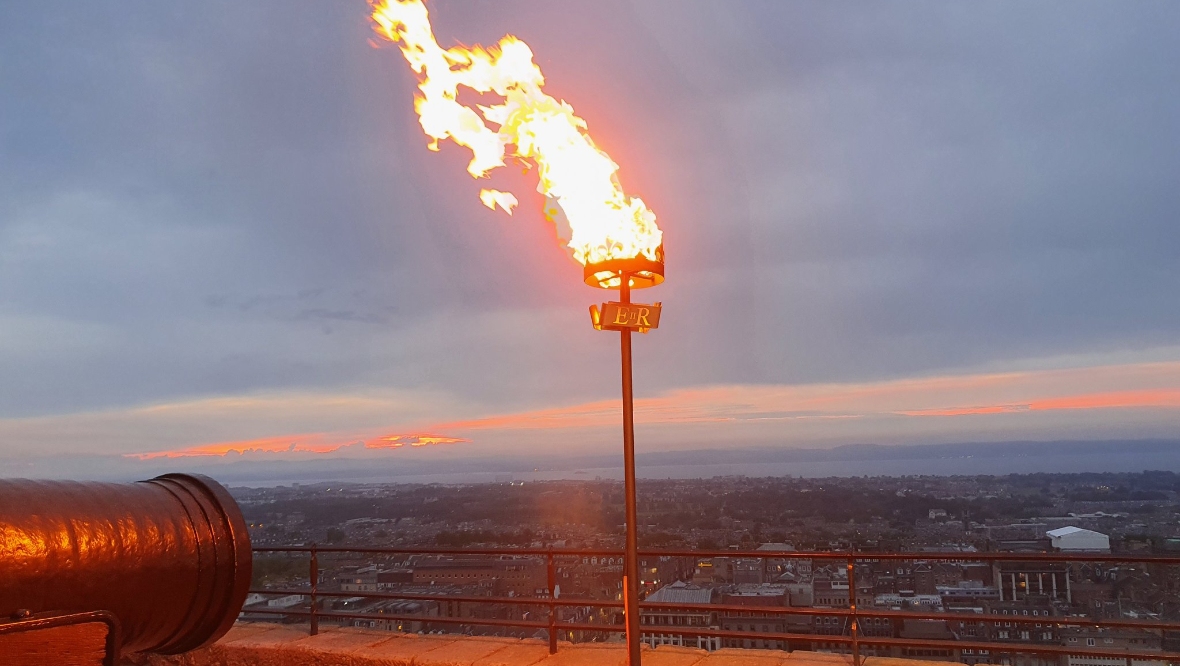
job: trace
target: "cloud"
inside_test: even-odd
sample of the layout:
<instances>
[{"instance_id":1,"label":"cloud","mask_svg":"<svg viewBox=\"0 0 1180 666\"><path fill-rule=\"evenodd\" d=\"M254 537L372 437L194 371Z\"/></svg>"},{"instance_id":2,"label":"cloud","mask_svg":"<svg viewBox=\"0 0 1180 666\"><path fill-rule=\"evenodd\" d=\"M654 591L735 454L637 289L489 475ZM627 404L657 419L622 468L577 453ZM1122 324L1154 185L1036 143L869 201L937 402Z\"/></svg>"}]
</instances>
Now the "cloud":
<instances>
[{"instance_id":1,"label":"cloud","mask_svg":"<svg viewBox=\"0 0 1180 666\"><path fill-rule=\"evenodd\" d=\"M678 389L635 399L635 416L643 451L677 450L725 445L809 447L858 442L897 443L1059 438L1063 430L1080 439L1163 437L1180 425L1180 361L959 374L856 383L788 385L717 385ZM122 450L123 456L140 460L240 456L270 460L389 455L399 449L463 443L452 455L515 455L593 452L614 444L620 427L620 404L617 398L514 412L487 413L488 408L441 394L336 394L284 394L229 397L157 405L127 410L49 418L0 420L0 438L26 448L8 450L7 457L66 450L89 454ZM249 439L215 437L227 433L257 433Z\"/></svg>"},{"instance_id":2,"label":"cloud","mask_svg":"<svg viewBox=\"0 0 1180 666\"><path fill-rule=\"evenodd\" d=\"M211 456L225 457L232 455L256 457L267 454L277 455L298 454L346 454L351 448L355 454L358 448L369 450L387 450L401 448L407 444L413 447L419 447L470 442L466 439L426 434L381 435L341 440L348 435L338 434L315 433L242 441L213 443L173 450L124 454L124 457L146 460Z\"/></svg>"},{"instance_id":3,"label":"cloud","mask_svg":"<svg viewBox=\"0 0 1180 666\"><path fill-rule=\"evenodd\" d=\"M1174 360L1180 333L1177 209L1180 150L1179 5L919 3L851 14L839 3L585 0L557 3L506 0L462 7L433 3L440 41L490 44L509 32L529 42L547 76L546 89L572 104L620 168L621 181L654 209L667 236L668 282L642 297L665 302L662 329L636 342L636 391L648 397L639 416L650 445L959 438L998 438L1020 433L1156 432L1173 417L1172 386L1108 373L1008 377L1006 370L1065 355L1102 357L1095 365ZM376 433L442 433L503 451L551 446L594 448L614 438L618 343L589 327L585 307L604 296L585 287L530 193L536 177L502 170L485 186L523 194L511 219L482 207L462 150L428 151L411 106L416 85L396 49L371 49L367 7L343 2L196 3L179 13L162 4L59 8L31 2L6 12L0 30L5 95L0 95L0 377L0 426L9 456L100 451L116 455L321 434L327 447Z\"/></svg>"},{"instance_id":4,"label":"cloud","mask_svg":"<svg viewBox=\"0 0 1180 666\"><path fill-rule=\"evenodd\" d=\"M636 423L649 425L863 418L897 415L910 417L1015 414L1027 412L1147 408L1180 409L1180 362L1170 362L984 374L942 376L863 383L788 386L730 385L675 390L653 398L640 398L635 401ZM467 432L492 430L573 429L610 426L618 419L619 403L613 400L440 424L439 428ZM1134 385L1142 387L1130 390L1108 390Z\"/></svg>"},{"instance_id":5,"label":"cloud","mask_svg":"<svg viewBox=\"0 0 1180 666\"><path fill-rule=\"evenodd\" d=\"M0 419L0 436L5 442L3 456L16 457L63 453L82 455L195 451L217 455L232 450L280 451L295 444L297 450L331 450L362 440L377 443L397 432L426 432L396 426L442 420L443 415L474 408L469 404L443 392L355 391L334 393L278 392L219 396L118 409L49 416Z\"/></svg>"}]
</instances>

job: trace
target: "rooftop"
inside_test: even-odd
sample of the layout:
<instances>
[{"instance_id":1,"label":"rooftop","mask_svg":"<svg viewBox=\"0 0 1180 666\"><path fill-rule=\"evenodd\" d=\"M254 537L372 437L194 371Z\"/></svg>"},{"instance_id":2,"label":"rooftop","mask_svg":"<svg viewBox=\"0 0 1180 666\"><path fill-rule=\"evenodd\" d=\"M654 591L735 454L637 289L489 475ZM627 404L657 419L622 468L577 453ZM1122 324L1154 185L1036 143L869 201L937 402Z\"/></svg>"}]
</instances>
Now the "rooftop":
<instances>
[{"instance_id":1,"label":"rooftop","mask_svg":"<svg viewBox=\"0 0 1180 666\"><path fill-rule=\"evenodd\" d=\"M1058 537L1075 534L1081 534L1096 535L1105 537L1106 535L1095 531L1081 528L1074 526L1067 526L1056 529L1047 531L1046 534L1051 537Z\"/></svg>"},{"instance_id":2,"label":"rooftop","mask_svg":"<svg viewBox=\"0 0 1180 666\"><path fill-rule=\"evenodd\" d=\"M677 581L658 590L647 598L647 602L658 603L691 604L707 604L711 602L712 596L712 589L703 587L682 581Z\"/></svg>"}]
</instances>

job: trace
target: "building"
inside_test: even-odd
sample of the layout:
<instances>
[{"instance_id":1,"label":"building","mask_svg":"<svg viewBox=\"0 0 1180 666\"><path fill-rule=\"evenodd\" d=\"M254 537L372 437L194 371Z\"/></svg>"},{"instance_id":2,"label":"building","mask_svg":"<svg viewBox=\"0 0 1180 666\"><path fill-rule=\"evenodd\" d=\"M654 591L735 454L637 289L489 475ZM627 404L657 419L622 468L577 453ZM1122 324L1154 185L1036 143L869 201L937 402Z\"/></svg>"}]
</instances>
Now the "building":
<instances>
[{"instance_id":1,"label":"building","mask_svg":"<svg viewBox=\"0 0 1180 666\"><path fill-rule=\"evenodd\" d=\"M991 628L989 623L971 617L974 613L956 613L946 619L948 628L958 641L971 642L987 642L991 634ZM969 666L976 664L988 664L992 663L990 650L982 648L961 648L960 653L960 662Z\"/></svg>"},{"instance_id":2,"label":"building","mask_svg":"<svg viewBox=\"0 0 1180 666\"><path fill-rule=\"evenodd\" d=\"M1058 660L1055 656L1025 652L1020 648L1029 644L1050 645L1061 645L1061 628L1050 619L1061 614L1056 606L1047 596L1031 596L1018 601L989 601L984 604L985 612L989 615L1013 618L1009 620L1000 619L991 623L988 634L988 641L994 643L1012 643L1013 647L1011 651L997 649L992 651L991 663L1005 664L1013 666L1058 666Z\"/></svg>"},{"instance_id":3,"label":"building","mask_svg":"<svg viewBox=\"0 0 1180 666\"><path fill-rule=\"evenodd\" d=\"M688 646L713 651L721 648L720 637L697 635L683 632L695 628L719 629L720 625L717 613L709 610L661 609L642 609L640 617L641 631L641 640L654 648L660 645ZM681 581L677 581L654 592L645 601L650 604L664 603L673 604L710 604L713 598L713 589Z\"/></svg>"},{"instance_id":4,"label":"building","mask_svg":"<svg viewBox=\"0 0 1180 666\"><path fill-rule=\"evenodd\" d=\"M721 594L722 603L746 606L781 607L789 606L790 591L786 584L767 584L741 584L724 590Z\"/></svg>"},{"instance_id":5,"label":"building","mask_svg":"<svg viewBox=\"0 0 1180 666\"><path fill-rule=\"evenodd\" d=\"M842 568L835 571L825 568L821 568L815 572L812 582L813 592L813 606L820 607L848 608L850 604L850 597L847 573ZM874 604L873 584L866 582L857 582L856 600L857 606L868 606Z\"/></svg>"},{"instance_id":6,"label":"building","mask_svg":"<svg viewBox=\"0 0 1180 666\"><path fill-rule=\"evenodd\" d=\"M750 607L748 611L727 611L720 619L721 629L729 631L738 631L765 634L812 634L812 619L806 616L796 616L758 610L768 608L783 608L790 605L790 592L787 584L767 584L757 585L738 585L721 593L722 604ZM722 640L723 647L778 649L809 649L809 642L789 644L785 637L773 637L761 636L748 638L726 638Z\"/></svg>"},{"instance_id":7,"label":"building","mask_svg":"<svg viewBox=\"0 0 1180 666\"><path fill-rule=\"evenodd\" d=\"M714 583L717 572L714 563L712 559L700 559L695 565L692 577L692 583L700 585L708 585Z\"/></svg>"},{"instance_id":8,"label":"building","mask_svg":"<svg viewBox=\"0 0 1180 666\"><path fill-rule=\"evenodd\" d=\"M1019 523L986 525L983 529L986 535L990 540L998 542L1013 541L1037 541L1049 526L1042 522L1021 522Z\"/></svg>"},{"instance_id":9,"label":"building","mask_svg":"<svg viewBox=\"0 0 1180 666\"><path fill-rule=\"evenodd\" d=\"M808 607L814 605L814 592L812 580L800 580L789 573L779 577L775 584L783 585L786 589L788 594L788 605L798 607Z\"/></svg>"},{"instance_id":10,"label":"building","mask_svg":"<svg viewBox=\"0 0 1180 666\"><path fill-rule=\"evenodd\" d=\"M1047 531L1046 535L1050 538L1052 547L1063 552L1081 552L1110 553L1109 536L1095 531L1070 526Z\"/></svg>"},{"instance_id":11,"label":"building","mask_svg":"<svg viewBox=\"0 0 1180 666\"><path fill-rule=\"evenodd\" d=\"M755 606L748 612L728 612L719 619L722 630L763 634L778 634L807 635L813 633L812 617L797 616L759 612ZM749 648L791 650L808 650L813 648L810 640L789 639L784 636L774 637L760 636L748 638L725 638L722 642L723 646L729 648Z\"/></svg>"},{"instance_id":12,"label":"building","mask_svg":"<svg viewBox=\"0 0 1180 666\"><path fill-rule=\"evenodd\" d=\"M677 558L662 556L654 559L640 559L639 564L639 583L641 594L649 594L660 588L668 581L681 580L689 576L683 558Z\"/></svg>"},{"instance_id":13,"label":"building","mask_svg":"<svg viewBox=\"0 0 1180 666\"><path fill-rule=\"evenodd\" d=\"M737 584L760 584L766 581L764 565L762 558L735 558L733 561L733 582Z\"/></svg>"},{"instance_id":14,"label":"building","mask_svg":"<svg viewBox=\"0 0 1180 666\"><path fill-rule=\"evenodd\" d=\"M780 576L789 571L794 572L802 562L783 557L763 557L764 581L773 582ZM795 551L794 545L788 543L774 542L761 544L757 549L758 551L784 553ZM807 564L808 573L810 571L810 562L808 559Z\"/></svg>"},{"instance_id":15,"label":"building","mask_svg":"<svg viewBox=\"0 0 1180 666\"><path fill-rule=\"evenodd\" d=\"M413 565L412 582L416 584L465 586L476 585L491 588L497 593L519 596L547 595L547 575L545 565L536 559L510 558L493 560L470 558L439 557L423 560ZM375 589L377 581L374 573L373 585Z\"/></svg>"},{"instance_id":16,"label":"building","mask_svg":"<svg viewBox=\"0 0 1180 666\"><path fill-rule=\"evenodd\" d=\"M1068 627L1061 630L1063 644L1067 647L1076 647L1080 649L1099 649L1116 651L1157 652L1162 651L1162 641L1160 635L1147 631L1121 628ZM1163 659L1157 660L1121 657L1116 655L1108 656L1087 656L1071 654L1061 661L1062 666L1141 666L1166 666L1167 662Z\"/></svg>"},{"instance_id":17,"label":"building","mask_svg":"<svg viewBox=\"0 0 1180 666\"><path fill-rule=\"evenodd\" d=\"M926 595L888 593L877 595L873 598L871 605L884 608L920 610L927 612L939 612L943 610L942 597L936 594ZM865 603L858 606L865 607Z\"/></svg>"},{"instance_id":18,"label":"building","mask_svg":"<svg viewBox=\"0 0 1180 666\"><path fill-rule=\"evenodd\" d=\"M340 586L340 590L346 592L377 592L377 580L378 574L375 567L366 567L366 568L344 571L338 575L337 580Z\"/></svg>"},{"instance_id":19,"label":"building","mask_svg":"<svg viewBox=\"0 0 1180 666\"><path fill-rule=\"evenodd\" d=\"M266 601L266 606L270 608L289 608L305 602L306 596L299 594L291 594L272 598Z\"/></svg>"},{"instance_id":20,"label":"building","mask_svg":"<svg viewBox=\"0 0 1180 666\"><path fill-rule=\"evenodd\" d=\"M377 584L378 590L384 590L391 589L404 584L408 584L413 582L413 571L409 569L390 569L378 571L377 576Z\"/></svg>"},{"instance_id":21,"label":"building","mask_svg":"<svg viewBox=\"0 0 1180 666\"><path fill-rule=\"evenodd\" d=\"M1023 601L1031 596L1045 597L1054 602L1072 604L1072 594L1068 565L1055 563L1036 563L1002 562L997 564L994 578L1002 601Z\"/></svg>"},{"instance_id":22,"label":"building","mask_svg":"<svg viewBox=\"0 0 1180 666\"><path fill-rule=\"evenodd\" d=\"M331 603L331 609L339 612L371 614L377 616L386 615L391 617L355 618L324 618L324 622L354 627L394 632L415 633L431 629L429 622L430 618L439 616L439 603L434 601L369 599L361 597L352 597L337 600Z\"/></svg>"},{"instance_id":23,"label":"building","mask_svg":"<svg viewBox=\"0 0 1180 666\"><path fill-rule=\"evenodd\" d=\"M984 601L990 601L999 600L999 590L994 587L984 585L981 581L963 580L952 586L937 586L937 593L941 599L941 604L945 607L967 607L972 608L981 606Z\"/></svg>"},{"instance_id":24,"label":"building","mask_svg":"<svg viewBox=\"0 0 1180 666\"><path fill-rule=\"evenodd\" d=\"M955 637L948 627L947 621L939 620L904 619L900 630L898 634L900 638L918 641L953 641ZM951 643L944 647L921 647L903 646L895 652L895 656L906 659L961 662L960 650Z\"/></svg>"}]
</instances>

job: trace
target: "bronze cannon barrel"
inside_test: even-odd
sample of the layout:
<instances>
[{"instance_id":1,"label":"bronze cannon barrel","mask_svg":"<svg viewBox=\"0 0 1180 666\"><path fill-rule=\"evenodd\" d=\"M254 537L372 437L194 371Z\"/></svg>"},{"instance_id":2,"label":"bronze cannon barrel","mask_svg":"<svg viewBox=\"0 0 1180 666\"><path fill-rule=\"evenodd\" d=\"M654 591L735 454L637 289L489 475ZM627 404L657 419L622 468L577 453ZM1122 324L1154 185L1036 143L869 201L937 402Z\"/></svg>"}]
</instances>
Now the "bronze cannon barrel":
<instances>
[{"instance_id":1,"label":"bronze cannon barrel","mask_svg":"<svg viewBox=\"0 0 1180 666\"><path fill-rule=\"evenodd\" d=\"M218 482L200 475L172 474L130 484L60 481L0 480L0 618L19 611L111 611L119 621L122 652L179 653L216 641L231 627L244 602L251 579L251 549L246 525L236 502Z\"/></svg>"}]
</instances>

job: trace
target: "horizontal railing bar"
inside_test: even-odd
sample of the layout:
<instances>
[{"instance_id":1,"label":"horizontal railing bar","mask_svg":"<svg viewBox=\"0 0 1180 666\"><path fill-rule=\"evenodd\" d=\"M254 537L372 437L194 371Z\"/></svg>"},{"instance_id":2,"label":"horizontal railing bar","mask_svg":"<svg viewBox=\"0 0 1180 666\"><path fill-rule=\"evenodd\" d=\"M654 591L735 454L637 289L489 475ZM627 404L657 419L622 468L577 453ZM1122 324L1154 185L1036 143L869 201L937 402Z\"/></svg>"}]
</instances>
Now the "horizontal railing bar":
<instances>
[{"instance_id":1,"label":"horizontal railing bar","mask_svg":"<svg viewBox=\"0 0 1180 666\"><path fill-rule=\"evenodd\" d=\"M545 621L515 620L503 620L491 618L459 618L413 615L395 615L375 613L357 613L326 611L317 611L316 616L322 618L327 617L331 618L389 620L411 621L427 623L432 622L459 624L499 626L530 628L548 628L549 624ZM625 624L558 623L555 628L566 630L607 632L625 632ZM304 617L311 616L310 610L292 609L262 609L243 611L249 613Z\"/></svg>"},{"instance_id":2,"label":"horizontal railing bar","mask_svg":"<svg viewBox=\"0 0 1180 666\"><path fill-rule=\"evenodd\" d=\"M317 590L316 597L348 598L353 597L383 599L394 599L440 601L451 601L465 603L492 603L547 606L589 606L623 608L623 602L617 601L584 600L564 598L551 599L547 597L495 597L444 595L436 595L416 593L380 592L327 592ZM311 591L304 589L250 589L250 593L273 595L309 595Z\"/></svg>"},{"instance_id":3,"label":"horizontal railing bar","mask_svg":"<svg viewBox=\"0 0 1180 666\"><path fill-rule=\"evenodd\" d=\"M1025 624L1134 628L1153 630L1180 630L1180 623L1145 620L1112 619L1098 620L1076 616L1031 617L1027 616L945 612L928 613L859 607L856 616L898 619L912 619L954 622L987 623L1004 622ZM332 592L316 591L318 597L392 599L439 601L451 601L463 603L493 603L544 606L579 606L609 608L623 608L623 602L607 600L535 597L487 597L388 592ZM759 606L750 606L739 604L692 604L642 601L641 608L709 612L759 613L766 615L790 615L836 617L853 617L850 610L842 608ZM307 589L250 589L250 593L273 595L310 594Z\"/></svg>"},{"instance_id":4,"label":"horizontal railing bar","mask_svg":"<svg viewBox=\"0 0 1180 666\"><path fill-rule=\"evenodd\" d=\"M1172 661L1180 661L1180 654L1162 652L1095 650L1079 648L1018 643L997 643L964 641L957 639L939 640L867 637L861 635L856 640L861 646L872 645L887 647L912 647L945 650L968 649L980 649L1003 653L1015 653L1026 652L1046 654L1064 654ZM850 636L818 634L798 634L723 630L700 627L642 625L643 633L651 635L716 636L724 638L770 640L789 640L850 645L853 641Z\"/></svg>"},{"instance_id":5,"label":"horizontal railing bar","mask_svg":"<svg viewBox=\"0 0 1180 666\"><path fill-rule=\"evenodd\" d=\"M932 613L925 613L906 611L898 611L858 606L856 615L860 617L880 617L902 619L944 620L949 623L955 622L980 623L1010 622L1016 624L1029 624L1104 627L1137 628L1155 630L1180 630L1180 623L1144 620L1111 619L1099 620L1078 616L1060 616L1038 617L1007 615L958 613L954 612Z\"/></svg>"},{"instance_id":6,"label":"horizontal railing bar","mask_svg":"<svg viewBox=\"0 0 1180 666\"><path fill-rule=\"evenodd\" d=\"M692 550L640 550L640 557L727 557L773 559L803 559L845 561L850 559L863 562L878 560L891 561L936 560L941 561L1059 563L1084 562L1165 564L1180 565L1180 555L1127 555L1096 553L1065 554L1061 553L931 552L894 553L830 551ZM546 556L551 554L555 557L585 556L623 557L622 550L522 548L468 548L460 549L409 547L299 546L261 546L252 548L256 552L310 552L314 549L317 553L400 554L510 556Z\"/></svg>"},{"instance_id":7,"label":"horizontal railing bar","mask_svg":"<svg viewBox=\"0 0 1180 666\"><path fill-rule=\"evenodd\" d=\"M1174 661L1180 661L1180 654L1162 652L1098 650L1019 643L996 643L964 641L957 639L940 640L866 637L860 636L856 641L861 645L878 645L884 647L913 647L946 650L965 649L985 649L993 652L1008 653L1030 652L1048 654L1065 654ZM853 641L851 636L819 634L802 634L724 630L701 627L641 625L642 634L653 635L714 636L725 638L769 640L807 641L811 643L835 643L849 646Z\"/></svg>"},{"instance_id":8,"label":"horizontal railing bar","mask_svg":"<svg viewBox=\"0 0 1180 666\"><path fill-rule=\"evenodd\" d=\"M850 645L854 642L850 636L815 634L806 634L729 630L704 627L692 627L649 625L641 625L641 633L649 636L668 635L699 636L740 639L759 640L776 640L836 643L843 645Z\"/></svg>"},{"instance_id":9,"label":"horizontal railing bar","mask_svg":"<svg viewBox=\"0 0 1180 666\"><path fill-rule=\"evenodd\" d=\"M1137 556L1096 553L1065 554L1061 553L1008 553L982 552L882 553L865 551L847 552L820 551L816 552L784 551L736 551L655 550L639 552L640 556L653 557L657 556L678 557L730 557L772 559L813 559L843 561L853 560L863 562L878 560L893 561L931 560L981 562L1039 562L1060 563L1083 562L1180 564L1180 556L1142 555Z\"/></svg>"},{"instance_id":10,"label":"horizontal railing bar","mask_svg":"<svg viewBox=\"0 0 1180 666\"><path fill-rule=\"evenodd\" d=\"M491 618L458 618L439 616L405 615L372 613L356 613L316 610L316 616L320 618L331 618L387 620L410 622L500 626L530 628L548 628L548 621L510 620L503 620ZM256 610L243 611L249 613L301 616L311 616L310 610L294 610L290 609L276 610L262 609Z\"/></svg>"},{"instance_id":11,"label":"horizontal railing bar","mask_svg":"<svg viewBox=\"0 0 1180 666\"><path fill-rule=\"evenodd\" d=\"M940 613L926 613L857 606L856 617L882 617L894 619L912 619L978 623L991 622L1006 622L1029 624L1139 628L1159 630L1180 630L1180 623L1139 620L1097 620L1074 616L1054 616L1042 617L944 612ZM662 608L660 609L762 613L776 615L830 616L853 617L853 613L847 609L834 609L810 607L749 606L738 604L677 604L660 602L654 603L641 601L641 608Z\"/></svg>"},{"instance_id":12,"label":"horizontal railing bar","mask_svg":"<svg viewBox=\"0 0 1180 666\"><path fill-rule=\"evenodd\" d=\"M310 553L313 549L318 553L352 553L371 554L375 553L396 554L457 555L479 555L490 556L505 555L542 557L549 555L551 551L547 548L466 548L462 549L423 547L369 547L347 546L287 546L253 547L254 552L297 552ZM622 551L587 549L552 549L554 557L563 555L572 556L607 556L622 557Z\"/></svg>"},{"instance_id":13,"label":"horizontal railing bar","mask_svg":"<svg viewBox=\"0 0 1180 666\"><path fill-rule=\"evenodd\" d=\"M863 645L870 645L912 647L936 649L962 649L985 650L994 653L1031 653L1065 655L1080 655L1106 657L1122 659L1139 659L1165 661L1180 661L1180 653L1110 650L1075 648L1057 645L1045 645L1018 643L1003 643L950 640L943 641L923 639L906 639L862 637L858 641Z\"/></svg>"},{"instance_id":14,"label":"horizontal railing bar","mask_svg":"<svg viewBox=\"0 0 1180 666\"><path fill-rule=\"evenodd\" d=\"M1019 643L997 643L964 641L957 639L939 640L866 637L862 635L856 639L860 645L878 645L884 647L913 647L946 650L967 649L985 649L993 652L1010 653L1028 652L1046 654L1066 654L1158 660L1180 661L1180 653L1099 650ZM641 625L642 633L693 636L714 636L741 639L808 641L814 643L836 643L849 645L854 641L848 636L819 634L797 634L724 630L696 627Z\"/></svg>"}]
</instances>

